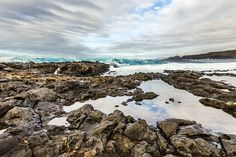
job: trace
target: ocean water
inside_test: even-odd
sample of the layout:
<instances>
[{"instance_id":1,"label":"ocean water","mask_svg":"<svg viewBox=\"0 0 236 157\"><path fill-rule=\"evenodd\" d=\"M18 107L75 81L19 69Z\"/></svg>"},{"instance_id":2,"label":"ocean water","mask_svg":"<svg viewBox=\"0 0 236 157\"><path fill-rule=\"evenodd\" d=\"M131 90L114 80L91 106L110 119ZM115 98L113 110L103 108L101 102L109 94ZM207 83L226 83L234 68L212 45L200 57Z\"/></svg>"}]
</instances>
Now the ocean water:
<instances>
[{"instance_id":1,"label":"ocean water","mask_svg":"<svg viewBox=\"0 0 236 157\"><path fill-rule=\"evenodd\" d=\"M166 64L171 63L173 62L169 60L164 58L148 59L137 59L117 58L90 58L70 57L40 57L20 56L0 56L0 62L34 62L38 63L47 62L63 62L82 61L97 61L105 63L113 63L119 65L147 65ZM181 63L190 63L188 62L195 63L227 63L236 62L236 59L202 59L198 60L191 60L181 61Z\"/></svg>"},{"instance_id":2,"label":"ocean water","mask_svg":"<svg viewBox=\"0 0 236 157\"><path fill-rule=\"evenodd\" d=\"M0 62L34 62L38 63L47 62L63 62L82 61L97 61L110 64L111 63L117 64L120 65L137 65L154 64L162 64L168 62L164 59L136 59L112 58L95 58L97 59L89 58L69 57L68 58L62 57L38 57L20 56L9 57L3 56L5 57L0 57Z\"/></svg>"},{"instance_id":3,"label":"ocean water","mask_svg":"<svg viewBox=\"0 0 236 157\"><path fill-rule=\"evenodd\" d=\"M227 70L227 73L236 73L236 61L234 62L225 62L225 60L221 60L223 61L214 62L208 61L210 62L203 62L199 63L188 61L190 62L168 62L160 64L155 64L135 65L121 65L117 68L111 67L110 70L111 72L106 73L105 75L126 75L133 74L139 72L158 72L163 73L165 69L166 70L187 70L200 71L204 71Z\"/></svg>"},{"instance_id":4,"label":"ocean water","mask_svg":"<svg viewBox=\"0 0 236 157\"><path fill-rule=\"evenodd\" d=\"M98 61L103 63L112 64L116 64L120 67L115 69L112 65L109 71L113 71L106 74L104 75L126 75L135 73L140 72L164 72L164 70L187 70L204 71L225 70L229 70L226 72L236 73L236 59L223 59L211 60L207 59L197 60L190 60L182 62L178 62L170 61L167 59L135 59L113 58L100 58L94 59L74 57L72 58L66 57L68 58L62 57L34 57L24 56L6 57L0 56L0 62L34 62L38 63L47 62L61 62L84 61Z\"/></svg>"}]
</instances>

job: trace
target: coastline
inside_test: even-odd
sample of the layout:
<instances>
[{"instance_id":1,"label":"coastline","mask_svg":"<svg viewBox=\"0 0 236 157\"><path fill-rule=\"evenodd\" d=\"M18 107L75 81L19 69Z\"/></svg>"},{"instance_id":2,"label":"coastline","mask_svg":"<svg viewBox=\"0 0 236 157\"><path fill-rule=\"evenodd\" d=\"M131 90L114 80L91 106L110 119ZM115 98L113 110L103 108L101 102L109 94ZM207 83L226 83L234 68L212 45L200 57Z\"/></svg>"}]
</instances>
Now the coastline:
<instances>
[{"instance_id":1,"label":"coastline","mask_svg":"<svg viewBox=\"0 0 236 157\"><path fill-rule=\"evenodd\" d=\"M203 97L200 101L202 104L218 109L222 109L225 113L235 117L236 106L231 103L236 101L236 92L234 86L209 79L200 79L206 73L193 71L164 71L164 73L140 73L123 76L100 76L109 70L109 65L96 62L71 62L61 63L0 63L1 79L0 78L1 87L0 104L1 110L1 129L7 129L0 136L1 144L0 155L4 156L11 155L29 156L33 154L35 156L43 156L47 155L56 156L62 155L67 156L95 156L97 155L118 156L122 154L122 156L166 156L172 154L172 156L191 156L194 154L205 156L231 156L235 154L236 140L236 136L222 133L215 133L204 129L199 123L190 120L168 119L158 122L156 126L151 126L144 120L138 120L126 115L119 111L115 111L110 116L94 109L91 105L86 105L79 109L67 113L63 111L63 106L68 106L78 102L85 102L90 99L94 100L108 96L116 97L119 96L128 96L132 98L123 103L124 107L130 100L138 104L144 100L151 100L157 98L158 94L154 92L147 92L137 87L144 81L159 79L173 86L178 89L183 89L195 95ZM54 118L68 116L69 126L62 126L48 125L49 121ZM16 144L14 149L10 146ZM170 102L175 101L170 98ZM119 110L119 106L115 108Z\"/></svg>"},{"instance_id":2,"label":"coastline","mask_svg":"<svg viewBox=\"0 0 236 157\"><path fill-rule=\"evenodd\" d=\"M176 61L181 61L193 59L193 60L206 59L236 59L236 50L226 50L228 51L212 52L202 54L190 55L181 56L180 58L180 56L170 57L169 60Z\"/></svg>"}]
</instances>

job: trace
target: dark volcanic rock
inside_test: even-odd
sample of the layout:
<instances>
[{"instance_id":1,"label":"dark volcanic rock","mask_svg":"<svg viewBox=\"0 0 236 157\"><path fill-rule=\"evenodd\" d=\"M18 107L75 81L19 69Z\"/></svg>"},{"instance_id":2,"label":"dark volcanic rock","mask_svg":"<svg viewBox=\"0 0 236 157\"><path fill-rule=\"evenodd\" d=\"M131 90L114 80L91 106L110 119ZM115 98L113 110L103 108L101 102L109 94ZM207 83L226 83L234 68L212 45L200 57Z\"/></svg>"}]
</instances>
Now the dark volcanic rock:
<instances>
[{"instance_id":1,"label":"dark volcanic rock","mask_svg":"<svg viewBox=\"0 0 236 157\"><path fill-rule=\"evenodd\" d=\"M203 105L213 107L219 109L221 109L226 112L232 115L232 116L236 117L236 104L233 102L229 102L225 103L224 101L213 99L206 98L202 98L201 100L200 98L200 101Z\"/></svg>"},{"instance_id":2,"label":"dark volcanic rock","mask_svg":"<svg viewBox=\"0 0 236 157\"><path fill-rule=\"evenodd\" d=\"M86 62L74 62L74 63L67 64L69 63L62 63L64 64L60 65L60 69L59 74L62 74L72 76L82 76L80 75L87 76L98 75L107 72L109 69L109 65L100 63Z\"/></svg>"},{"instance_id":3,"label":"dark volcanic rock","mask_svg":"<svg viewBox=\"0 0 236 157\"><path fill-rule=\"evenodd\" d=\"M28 125L31 125L33 127L38 127L40 125L40 121L39 116L33 111L34 110L30 108L18 107L14 107L13 109L9 110L5 116L1 118L1 120L10 126Z\"/></svg>"},{"instance_id":4,"label":"dark volcanic rock","mask_svg":"<svg viewBox=\"0 0 236 157\"><path fill-rule=\"evenodd\" d=\"M224 149L225 149L227 156L236 156L236 136L234 135L222 135L220 138Z\"/></svg>"},{"instance_id":5,"label":"dark volcanic rock","mask_svg":"<svg viewBox=\"0 0 236 157\"><path fill-rule=\"evenodd\" d=\"M142 140L146 131L147 131L147 123L143 120L139 120L139 121L134 123L127 126L125 131L124 134L128 137L133 140Z\"/></svg>"},{"instance_id":6,"label":"dark volcanic rock","mask_svg":"<svg viewBox=\"0 0 236 157\"><path fill-rule=\"evenodd\" d=\"M23 63L25 64L19 63L2 63L3 66L1 67L5 66L5 68L3 70L7 67L11 68L13 70L32 71L33 73L48 74L54 74L54 73L59 67L58 74L60 74L72 76L92 76L101 74L107 72L109 69L109 65L97 62L74 62L54 63L36 63L30 62L32 63Z\"/></svg>"},{"instance_id":7,"label":"dark volcanic rock","mask_svg":"<svg viewBox=\"0 0 236 157\"><path fill-rule=\"evenodd\" d=\"M0 75L0 129L6 129L3 134L0 134L0 156L7 157L43 157L72 156L79 157L83 156L88 157L98 156L131 157L183 156L185 157L200 156L235 156L235 137L232 135L223 135L219 137L210 132L205 130L200 124L196 124L196 122L178 119L169 119L157 123L157 128L148 125L145 120L136 120L130 116L125 116L122 112L117 110L108 115L96 110L90 105L86 105L75 111L68 113L64 113L62 109L63 105L70 105L78 101L82 102L89 99L96 99L107 96L126 96L133 97L126 102L136 101L140 106L143 99L155 99L158 95L152 92L145 92L137 87L144 81L161 78L163 80L177 88L184 89L194 94L205 97L216 102L208 101L202 102L209 106L213 104L220 109L234 111L235 93L235 89L231 86L218 82L207 79L201 79L202 73L187 71L168 71L169 75L165 75L157 73L139 73L127 76L96 76L108 71L108 65L100 63L82 62L74 62L72 63L3 63ZM59 117L61 116L66 117L71 126L54 126L46 124L54 117ZM221 91L228 88L229 92Z\"/></svg>"},{"instance_id":8,"label":"dark volcanic rock","mask_svg":"<svg viewBox=\"0 0 236 157\"><path fill-rule=\"evenodd\" d=\"M7 66L3 64L0 64L0 70L2 70L6 68Z\"/></svg>"},{"instance_id":9,"label":"dark volcanic rock","mask_svg":"<svg viewBox=\"0 0 236 157\"><path fill-rule=\"evenodd\" d=\"M0 117L2 117L10 110L14 107L14 106L6 102L0 102Z\"/></svg>"},{"instance_id":10,"label":"dark volcanic rock","mask_svg":"<svg viewBox=\"0 0 236 157\"><path fill-rule=\"evenodd\" d=\"M224 153L215 146L200 138L192 139L185 136L179 135L173 135L170 140L173 145L173 146L181 156L185 156L189 157L196 156L210 156L219 157L223 156Z\"/></svg>"},{"instance_id":11,"label":"dark volcanic rock","mask_svg":"<svg viewBox=\"0 0 236 157\"><path fill-rule=\"evenodd\" d=\"M26 142L30 145L31 148L36 147L36 146L45 144L49 139L47 133L47 131L45 130L39 130L41 131L37 131L32 134L29 138L27 138L25 139L29 141Z\"/></svg>"},{"instance_id":12,"label":"dark volcanic rock","mask_svg":"<svg viewBox=\"0 0 236 157\"><path fill-rule=\"evenodd\" d=\"M108 94L104 91L100 89L93 89L89 90L85 93L81 95L81 99L84 100L93 99L94 100L100 98L106 97L107 95Z\"/></svg>"},{"instance_id":13,"label":"dark volcanic rock","mask_svg":"<svg viewBox=\"0 0 236 157\"><path fill-rule=\"evenodd\" d=\"M150 100L151 100L157 97L158 95L153 92L148 92L144 93L144 91L142 89L138 88L133 92L133 96L132 99L136 101L141 101L145 99Z\"/></svg>"},{"instance_id":14,"label":"dark volcanic rock","mask_svg":"<svg viewBox=\"0 0 236 157\"><path fill-rule=\"evenodd\" d=\"M133 92L133 95L132 99L136 101L141 101L145 98L143 98L144 94L144 91L142 89L138 88Z\"/></svg>"},{"instance_id":15,"label":"dark volcanic rock","mask_svg":"<svg viewBox=\"0 0 236 157\"><path fill-rule=\"evenodd\" d=\"M177 130L178 124L173 122L161 122L159 125L159 127L165 135L168 139L169 138L173 135L175 135Z\"/></svg>"},{"instance_id":16,"label":"dark volcanic rock","mask_svg":"<svg viewBox=\"0 0 236 157\"><path fill-rule=\"evenodd\" d=\"M162 74L161 79L169 84L174 86L175 88L184 89L197 96L206 97L202 99L201 98L200 102L205 105L224 110L226 112L234 116L235 116L235 110L236 112L235 106L236 96L235 87L233 87L224 83L216 81L214 81L210 79L201 78L203 74L198 72L188 71L164 71L168 73L169 74L167 75L163 75ZM224 92L223 89L227 89L230 91L228 92ZM175 101L172 99L170 99L170 101Z\"/></svg>"},{"instance_id":17,"label":"dark volcanic rock","mask_svg":"<svg viewBox=\"0 0 236 157\"><path fill-rule=\"evenodd\" d=\"M159 122L157 122L157 125L167 138L170 138L171 136L176 134L178 127L183 126L193 125L197 123L193 121L184 120L180 119L167 119L167 120Z\"/></svg>"},{"instance_id":18,"label":"dark volcanic rock","mask_svg":"<svg viewBox=\"0 0 236 157\"><path fill-rule=\"evenodd\" d=\"M0 136L0 155L2 155L7 152L13 148L14 148L14 147L17 143L18 142L16 138L11 136Z\"/></svg>"},{"instance_id":19,"label":"dark volcanic rock","mask_svg":"<svg viewBox=\"0 0 236 157\"><path fill-rule=\"evenodd\" d=\"M173 98L169 98L169 101L174 102L176 100Z\"/></svg>"},{"instance_id":20,"label":"dark volcanic rock","mask_svg":"<svg viewBox=\"0 0 236 157\"><path fill-rule=\"evenodd\" d=\"M144 99L151 100L156 98L157 97L159 96L155 93L153 92L147 92L145 93L144 94Z\"/></svg>"},{"instance_id":21,"label":"dark volcanic rock","mask_svg":"<svg viewBox=\"0 0 236 157\"><path fill-rule=\"evenodd\" d=\"M40 116L42 122L48 122L53 116L57 116L65 112L63 111L62 106L63 105L59 104L50 102L38 102L36 106L34 108L35 112Z\"/></svg>"},{"instance_id":22,"label":"dark volcanic rock","mask_svg":"<svg viewBox=\"0 0 236 157\"><path fill-rule=\"evenodd\" d=\"M98 156L117 156L132 157L141 156L145 157L168 156L175 156L175 155L187 157L191 156L227 156L225 155L231 156L235 154L235 137L231 135L225 135L220 137L220 138L208 132L195 122L179 119L169 119L157 123L160 130L149 126L144 119L136 121L131 117L126 116L120 111L116 110L111 115L106 115L99 111L97 111L90 105L86 105L81 108L70 113L67 120L70 122L71 126L68 131L52 132L53 129L47 127L41 130L26 134L19 134L11 135L7 133L0 135L0 156L12 156L9 154L14 154L14 156L20 156L24 157L33 156L37 157L44 156L83 156L89 156L93 157Z\"/></svg>"},{"instance_id":23,"label":"dark volcanic rock","mask_svg":"<svg viewBox=\"0 0 236 157\"><path fill-rule=\"evenodd\" d=\"M122 102L121 104L124 106L128 106L127 102Z\"/></svg>"},{"instance_id":24,"label":"dark volcanic rock","mask_svg":"<svg viewBox=\"0 0 236 157\"><path fill-rule=\"evenodd\" d=\"M54 102L56 101L58 97L57 93L53 92L53 91L47 88L42 88L38 89L29 91L33 96L35 96L38 101L45 101Z\"/></svg>"}]
</instances>

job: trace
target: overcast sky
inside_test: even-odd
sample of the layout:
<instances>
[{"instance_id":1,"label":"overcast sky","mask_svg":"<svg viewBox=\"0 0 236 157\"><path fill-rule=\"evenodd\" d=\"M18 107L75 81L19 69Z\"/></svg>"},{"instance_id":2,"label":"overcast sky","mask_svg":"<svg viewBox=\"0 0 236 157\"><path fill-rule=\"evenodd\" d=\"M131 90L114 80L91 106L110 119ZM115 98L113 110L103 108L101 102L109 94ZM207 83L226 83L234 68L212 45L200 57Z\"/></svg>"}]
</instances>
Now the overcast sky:
<instances>
[{"instance_id":1,"label":"overcast sky","mask_svg":"<svg viewBox=\"0 0 236 157\"><path fill-rule=\"evenodd\" d=\"M236 0L0 0L0 54L24 55L26 54L60 56L95 57L116 57L151 58L157 58L178 55L189 54L230 49L236 49Z\"/></svg>"}]
</instances>

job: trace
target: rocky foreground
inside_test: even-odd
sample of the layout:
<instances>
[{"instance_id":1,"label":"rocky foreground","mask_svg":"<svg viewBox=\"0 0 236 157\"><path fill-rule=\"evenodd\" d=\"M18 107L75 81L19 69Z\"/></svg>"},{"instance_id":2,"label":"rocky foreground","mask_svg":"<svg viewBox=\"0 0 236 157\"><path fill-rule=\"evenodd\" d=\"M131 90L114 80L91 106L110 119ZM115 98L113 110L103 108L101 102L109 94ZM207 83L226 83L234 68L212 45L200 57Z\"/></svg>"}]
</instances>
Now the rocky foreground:
<instances>
[{"instance_id":1,"label":"rocky foreground","mask_svg":"<svg viewBox=\"0 0 236 157\"><path fill-rule=\"evenodd\" d=\"M85 156L90 157L95 156L120 157L135 157L182 156L186 157L199 156L209 157L226 156L236 156L236 135L215 134L205 129L199 124L193 121L176 119L168 119L164 121L157 121L157 126L150 126L142 119L136 120L129 116L125 116L121 111L117 110L110 115L106 115L99 111L93 109L92 105L87 105L77 110L70 113L65 113L62 108L65 105L70 105L78 101L85 101L89 99L96 99L108 96L132 96L132 98L121 104L126 105L130 101L134 101L137 103L145 99L152 99L158 96L156 93L150 92L145 93L138 87L142 81L157 79L161 79L177 88L186 90L194 94L203 97L200 102L205 105L221 109L233 116L236 116L236 94L235 87L219 82L208 79L201 79L202 73L187 71L166 71L167 74L155 73L142 73L126 76L100 76L109 70L109 65L100 63L84 62L76 62L72 63L29 63L25 64L21 63L0 63L0 130L5 128L4 133L0 134L0 156L7 157L44 157L70 156L81 157ZM68 117L69 127L47 125L51 119L63 116Z\"/></svg>"}]
</instances>

